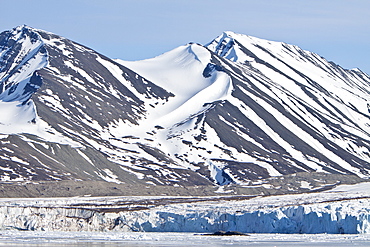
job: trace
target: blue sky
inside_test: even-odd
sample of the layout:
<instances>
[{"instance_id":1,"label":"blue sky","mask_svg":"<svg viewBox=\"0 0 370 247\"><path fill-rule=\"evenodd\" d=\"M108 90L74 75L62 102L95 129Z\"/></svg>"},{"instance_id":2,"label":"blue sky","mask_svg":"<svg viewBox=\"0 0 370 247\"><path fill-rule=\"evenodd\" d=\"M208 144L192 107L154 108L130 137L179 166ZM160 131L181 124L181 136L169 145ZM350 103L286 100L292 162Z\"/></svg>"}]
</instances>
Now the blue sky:
<instances>
[{"instance_id":1,"label":"blue sky","mask_svg":"<svg viewBox=\"0 0 370 247\"><path fill-rule=\"evenodd\" d=\"M228 30L270 40L283 41L317 53L329 60L333 61L345 68L351 68L358 67L370 75L370 14L370 0L226 0L100 0L17 0L13 1L5 0L0 0L0 31L8 30L16 26L24 24L58 34L85 45L111 58L119 58L125 60L138 60L157 56L176 47L190 42L207 43L224 31Z\"/></svg>"}]
</instances>

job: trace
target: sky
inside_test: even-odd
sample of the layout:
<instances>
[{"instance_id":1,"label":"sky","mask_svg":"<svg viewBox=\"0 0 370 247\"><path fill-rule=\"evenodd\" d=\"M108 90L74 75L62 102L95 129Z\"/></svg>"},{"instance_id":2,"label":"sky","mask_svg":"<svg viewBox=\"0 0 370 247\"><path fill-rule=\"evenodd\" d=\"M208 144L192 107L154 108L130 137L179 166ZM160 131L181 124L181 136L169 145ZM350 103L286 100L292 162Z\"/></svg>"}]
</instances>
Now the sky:
<instances>
[{"instance_id":1,"label":"sky","mask_svg":"<svg viewBox=\"0 0 370 247\"><path fill-rule=\"evenodd\" d=\"M211 41L224 31L231 31L270 40L286 42L316 53L348 69L359 68L370 75L370 0L226 0L88 0L0 0L0 31L8 30L23 24L57 34L87 46L111 58L119 58L125 60L140 60L157 56L165 52L190 42L205 44Z\"/></svg>"}]
</instances>

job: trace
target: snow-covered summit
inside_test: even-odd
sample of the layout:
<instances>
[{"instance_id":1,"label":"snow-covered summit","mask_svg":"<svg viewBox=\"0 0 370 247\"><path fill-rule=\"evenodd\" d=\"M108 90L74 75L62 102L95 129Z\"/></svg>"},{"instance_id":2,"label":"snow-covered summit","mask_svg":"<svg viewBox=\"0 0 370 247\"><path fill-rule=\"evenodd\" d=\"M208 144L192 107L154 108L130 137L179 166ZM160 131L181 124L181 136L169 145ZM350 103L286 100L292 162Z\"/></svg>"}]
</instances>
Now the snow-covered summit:
<instances>
[{"instance_id":1,"label":"snow-covered summit","mask_svg":"<svg viewBox=\"0 0 370 247\"><path fill-rule=\"evenodd\" d=\"M232 86L230 79L226 73L212 69L211 57L211 53L203 46L196 44L190 44L176 48L160 56L150 59L135 62L117 61L134 70L157 85L172 93L174 96L170 98L168 103L154 111L148 112L157 118L159 122L154 122L153 118L149 117L152 124L170 127L189 119L190 117L195 118L195 116L206 109L208 104L226 99L231 94Z\"/></svg>"},{"instance_id":2,"label":"snow-covered summit","mask_svg":"<svg viewBox=\"0 0 370 247\"><path fill-rule=\"evenodd\" d=\"M104 138L110 138L109 129L114 128L122 121L137 125L137 120L145 116L145 105L165 101L171 94L154 85L138 75L88 48L60 36L23 25L0 34L0 83L2 90L0 96L0 107L2 111L0 133L3 152L1 156L3 172L0 176L2 180L48 180L94 178L99 180L116 181L117 174L128 174L115 164L108 160L100 150L117 150L117 147L111 147ZM87 150L94 150L92 156L86 155ZM96 168L95 163L104 165Z\"/></svg>"},{"instance_id":3,"label":"snow-covered summit","mask_svg":"<svg viewBox=\"0 0 370 247\"><path fill-rule=\"evenodd\" d=\"M31 96L41 85L40 78L37 77L36 71L41 68L45 67L47 63L47 53L40 36L27 26L19 26L11 31L3 33L0 42L0 91L1 89L0 100L6 102L18 101L24 104L28 101Z\"/></svg>"},{"instance_id":4,"label":"snow-covered summit","mask_svg":"<svg viewBox=\"0 0 370 247\"><path fill-rule=\"evenodd\" d=\"M23 131L29 127L33 128L30 132L34 131L33 125L38 121L35 105L31 97L42 85L42 80L37 71L47 65L47 52L39 35L33 32L30 27L24 25L15 28L7 32L2 33L0 37L0 107L1 111L0 122L2 126L0 133L6 134L13 133L18 133Z\"/></svg>"},{"instance_id":5,"label":"snow-covered summit","mask_svg":"<svg viewBox=\"0 0 370 247\"><path fill-rule=\"evenodd\" d=\"M351 120L356 126L368 133L367 117L368 113L367 107L368 103L367 97L368 93L370 76L358 69L347 70L327 60L315 53L303 50L297 46L279 42L270 41L230 32L225 32L206 46L221 56L238 63L241 66L246 67L261 74L282 91L288 90L294 93L299 99L304 101L311 106L319 109L325 107L317 99L324 97L326 102L330 102L330 105L343 104L357 112L349 115L360 114L359 118ZM328 112L329 108L319 110L330 115L337 116L337 119L342 118L347 113L341 113L332 115L332 111ZM306 89L321 96L316 99L308 96ZM344 110L339 107L339 111Z\"/></svg>"},{"instance_id":6,"label":"snow-covered summit","mask_svg":"<svg viewBox=\"0 0 370 247\"><path fill-rule=\"evenodd\" d=\"M366 163L368 159L367 152L356 151L352 152L352 144L348 143L348 139L338 133L352 132L355 136L352 143L358 143L358 139L369 140L369 129L367 124L369 120L368 103L369 83L370 77L364 73L352 70L346 70L314 53L301 49L297 46L284 43L265 40L231 32L225 32L208 44L207 47L218 55L233 62L236 69L231 69L244 83L237 87L268 111L272 118L266 123L268 132L274 129L282 139L273 138L290 153L298 146L291 139L301 138L309 147L317 150L321 154L327 155L343 167L350 168L347 158L342 161L336 154L344 149L362 157ZM321 170L320 166L326 163L317 162L317 154L312 156L307 153L307 148L301 153L306 157L302 159L294 156L299 160L317 171ZM262 113L259 109L255 108L256 117L254 122L268 120L264 117L259 119ZM356 169L349 169L357 174L364 172L363 165L355 165ZM282 131L275 128L280 125L284 126L289 131ZM321 141L322 137L334 143L329 145ZM245 103L246 96L237 97ZM357 145L367 150L367 146ZM248 107L254 106L249 101ZM278 110L281 106L285 111ZM288 145L282 145L286 140ZM288 137L291 133L294 136ZM365 164L361 162L357 164Z\"/></svg>"}]
</instances>

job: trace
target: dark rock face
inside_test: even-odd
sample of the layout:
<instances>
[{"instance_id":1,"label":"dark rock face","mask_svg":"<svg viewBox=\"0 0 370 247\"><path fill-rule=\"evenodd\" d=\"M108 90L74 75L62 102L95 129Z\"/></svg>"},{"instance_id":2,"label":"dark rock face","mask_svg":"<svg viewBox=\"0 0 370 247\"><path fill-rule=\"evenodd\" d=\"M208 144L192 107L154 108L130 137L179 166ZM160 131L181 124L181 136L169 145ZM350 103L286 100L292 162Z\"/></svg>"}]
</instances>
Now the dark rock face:
<instances>
[{"instance_id":1,"label":"dark rock face","mask_svg":"<svg viewBox=\"0 0 370 247\"><path fill-rule=\"evenodd\" d=\"M21 26L0 34L0 108L24 112L26 125L19 127L19 123L3 123L0 116L0 164L2 181L51 181L66 180L103 181L132 184L148 184L190 186L227 185L253 185L277 176L287 176L297 173L311 173L322 172L341 175L369 176L370 164L370 119L368 111L370 86L370 77L359 70L345 70L339 66L329 62L317 55L283 43L274 43L236 34L224 33L205 47L189 43L191 53L181 52L171 58L174 63L183 62L183 66L169 70L165 68L143 75L140 68L127 66L104 56L89 48L57 35L25 26ZM176 84L178 78L167 76L179 70L179 77L187 76L204 84L200 89L186 96L170 91L168 83ZM172 109L162 116L164 109ZM6 104L15 103L10 109ZM210 97L219 94L223 97Z\"/></svg>"}]
</instances>

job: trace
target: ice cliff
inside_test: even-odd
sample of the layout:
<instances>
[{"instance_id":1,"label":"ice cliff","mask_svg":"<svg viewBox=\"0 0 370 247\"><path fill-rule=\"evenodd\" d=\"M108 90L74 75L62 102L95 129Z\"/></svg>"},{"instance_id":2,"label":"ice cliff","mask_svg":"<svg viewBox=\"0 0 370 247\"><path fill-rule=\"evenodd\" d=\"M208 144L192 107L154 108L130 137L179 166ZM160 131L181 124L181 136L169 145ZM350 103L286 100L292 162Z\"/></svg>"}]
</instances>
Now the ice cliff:
<instances>
[{"instance_id":1,"label":"ice cliff","mask_svg":"<svg viewBox=\"0 0 370 247\"><path fill-rule=\"evenodd\" d=\"M0 225L2 229L10 229L48 231L127 231L162 232L214 232L219 230L252 233L321 233L344 234L370 233L370 203L368 194L361 191L354 192L337 189L337 191L295 195L289 195L246 198L242 199L231 196L225 197L221 200L215 200L215 197L199 198L197 203L193 197L181 198L183 203L174 203L179 197L153 197L149 198L131 197L70 198L29 200L23 199L11 200L2 198L0 210ZM155 206L155 202L165 200L169 201L164 205Z\"/></svg>"}]
</instances>

